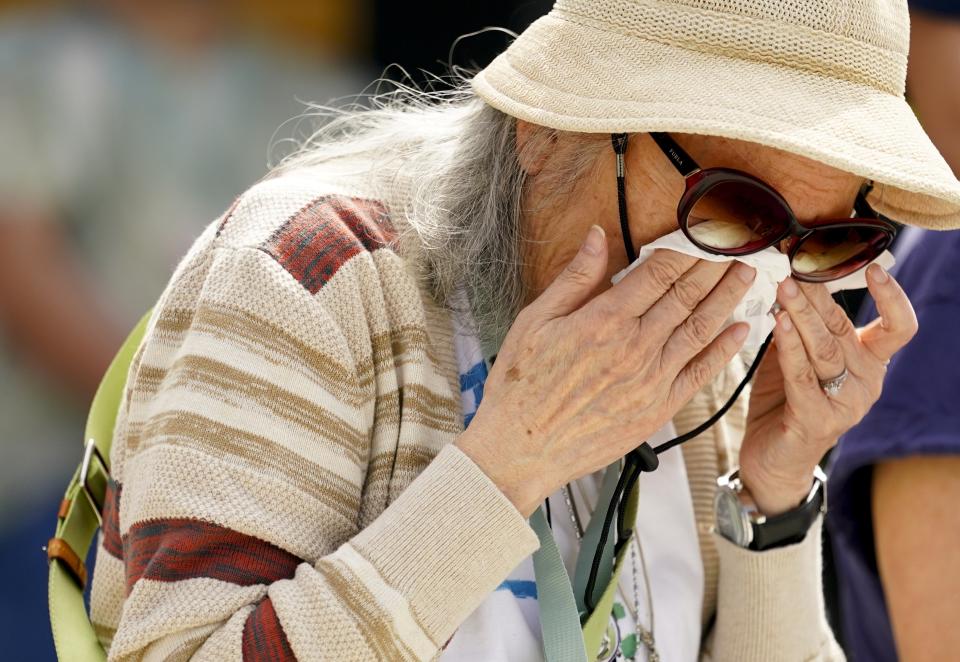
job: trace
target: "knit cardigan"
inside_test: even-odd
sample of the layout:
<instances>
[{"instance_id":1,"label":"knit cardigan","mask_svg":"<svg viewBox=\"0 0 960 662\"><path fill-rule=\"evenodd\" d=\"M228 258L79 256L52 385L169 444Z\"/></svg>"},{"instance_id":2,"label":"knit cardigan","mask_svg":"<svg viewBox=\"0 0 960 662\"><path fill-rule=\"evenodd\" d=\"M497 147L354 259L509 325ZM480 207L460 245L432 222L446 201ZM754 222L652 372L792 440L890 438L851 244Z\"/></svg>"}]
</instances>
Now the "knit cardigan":
<instances>
[{"instance_id":1,"label":"knit cardigan","mask_svg":"<svg viewBox=\"0 0 960 662\"><path fill-rule=\"evenodd\" d=\"M92 589L91 618L111 660L428 660L436 657L470 613L539 543L527 522L482 471L453 445L463 428L450 314L420 287L415 254L397 249L403 193L365 192L363 185L302 169L265 180L246 193L193 244L160 299L130 371L113 441L112 469ZM719 424L684 449L705 568L703 659L776 661L841 659L825 620L820 583L820 522L800 544L759 553L741 549L712 534L714 478L735 460L745 414L742 402ZM742 375L742 362L736 360L718 380L695 397L674 420L679 431L690 429L714 412Z\"/></svg>"}]
</instances>

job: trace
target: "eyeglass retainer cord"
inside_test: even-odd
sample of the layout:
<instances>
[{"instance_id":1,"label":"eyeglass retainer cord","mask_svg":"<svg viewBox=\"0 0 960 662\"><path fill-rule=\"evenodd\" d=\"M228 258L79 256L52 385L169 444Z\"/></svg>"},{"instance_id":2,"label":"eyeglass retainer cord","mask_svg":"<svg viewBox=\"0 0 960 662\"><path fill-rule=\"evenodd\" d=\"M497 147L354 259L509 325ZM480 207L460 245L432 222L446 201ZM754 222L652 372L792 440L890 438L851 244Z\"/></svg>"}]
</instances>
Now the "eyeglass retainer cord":
<instances>
[{"instance_id":1,"label":"eyeglass retainer cord","mask_svg":"<svg viewBox=\"0 0 960 662\"><path fill-rule=\"evenodd\" d=\"M619 537L615 551L615 555L619 553L632 534L632 529L623 531L625 508L625 500L633 489L641 473L654 471L660 463L657 456L696 437L718 422L732 407L754 375L773 338L772 332L764 341L746 374L725 404L707 420L692 430L660 444L653 448L646 442L626 455L624 467L607 509L598 547L595 553L585 590L584 603L591 612L595 606L593 595L605 545L615 514L617 519Z\"/></svg>"},{"instance_id":2,"label":"eyeglass retainer cord","mask_svg":"<svg viewBox=\"0 0 960 662\"><path fill-rule=\"evenodd\" d=\"M599 544L594 556L585 590L584 603L591 613L595 607L594 592L604 548L615 516L617 520L618 539L615 549L615 557L632 535L632 529L624 532L625 500L633 489L641 473L654 471L659 465L658 455L698 436L719 421L735 403L746 386L752 379L773 338L772 333L767 336L746 374L725 404L707 420L692 430L651 448L647 441L626 455L624 467L606 511ZM624 157L628 141L628 134L610 134L617 161L618 207L625 251L631 264L637 258L629 230L626 202Z\"/></svg>"}]
</instances>

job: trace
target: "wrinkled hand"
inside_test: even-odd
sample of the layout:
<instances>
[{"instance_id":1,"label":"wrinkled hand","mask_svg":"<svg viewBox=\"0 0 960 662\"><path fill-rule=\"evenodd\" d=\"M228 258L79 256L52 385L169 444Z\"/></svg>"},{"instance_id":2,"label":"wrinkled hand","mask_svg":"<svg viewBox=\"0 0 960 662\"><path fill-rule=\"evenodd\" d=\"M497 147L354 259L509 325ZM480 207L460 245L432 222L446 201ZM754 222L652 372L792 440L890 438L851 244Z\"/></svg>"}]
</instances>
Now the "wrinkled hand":
<instances>
[{"instance_id":1,"label":"wrinkled hand","mask_svg":"<svg viewBox=\"0 0 960 662\"><path fill-rule=\"evenodd\" d=\"M530 514L544 498L563 484L604 467L635 448L658 429L738 352L749 328L742 323L716 334L755 279L755 271L745 265L703 261L670 251L659 251L616 285L594 296L604 283L607 267L607 243L600 228L593 228L580 252L543 294L521 312L507 336L485 384L483 400L469 428L456 443L483 470L525 516Z\"/></svg>"},{"instance_id":2,"label":"wrinkled hand","mask_svg":"<svg viewBox=\"0 0 960 662\"><path fill-rule=\"evenodd\" d=\"M747 427L740 454L740 477L763 514L773 515L795 508L811 489L813 469L844 432L857 424L879 397L888 360L917 332L917 321L911 304L897 282L876 264L867 269L868 286L881 316L863 329L857 330L823 285L783 281L778 292L778 301L783 309L777 316L774 341L757 372L749 404ZM829 397L818 383L837 377L846 369L850 374L836 396Z\"/></svg>"}]
</instances>

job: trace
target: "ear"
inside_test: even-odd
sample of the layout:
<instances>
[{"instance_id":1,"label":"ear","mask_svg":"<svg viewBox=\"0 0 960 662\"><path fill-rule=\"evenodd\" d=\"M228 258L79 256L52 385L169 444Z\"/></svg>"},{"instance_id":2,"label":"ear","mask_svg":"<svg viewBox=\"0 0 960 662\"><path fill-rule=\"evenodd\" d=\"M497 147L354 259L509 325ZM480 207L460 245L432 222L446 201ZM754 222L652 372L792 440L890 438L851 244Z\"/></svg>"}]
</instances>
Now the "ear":
<instances>
[{"instance_id":1,"label":"ear","mask_svg":"<svg viewBox=\"0 0 960 662\"><path fill-rule=\"evenodd\" d=\"M516 147L518 160L525 173L529 176L534 176L540 173L553 150L557 137L555 132L520 119L516 119Z\"/></svg>"}]
</instances>

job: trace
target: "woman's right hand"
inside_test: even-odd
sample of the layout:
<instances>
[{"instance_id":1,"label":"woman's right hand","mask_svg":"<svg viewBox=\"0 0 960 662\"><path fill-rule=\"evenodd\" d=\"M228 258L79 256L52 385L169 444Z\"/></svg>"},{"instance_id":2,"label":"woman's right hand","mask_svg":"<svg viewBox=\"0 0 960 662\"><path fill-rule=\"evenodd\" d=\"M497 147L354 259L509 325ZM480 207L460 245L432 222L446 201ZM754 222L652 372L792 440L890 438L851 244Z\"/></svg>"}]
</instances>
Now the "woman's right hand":
<instances>
[{"instance_id":1,"label":"woman's right hand","mask_svg":"<svg viewBox=\"0 0 960 662\"><path fill-rule=\"evenodd\" d=\"M524 516L529 516L541 501L563 484L604 467L634 449L656 432L739 351L749 329L742 322L716 334L751 285L756 272L742 263L716 263L665 250L656 253L617 284L591 299L605 277L607 268L607 242L602 230L594 225L577 255L541 296L521 311L505 340L485 385L483 400L471 424L456 443L506 495Z\"/></svg>"}]
</instances>

